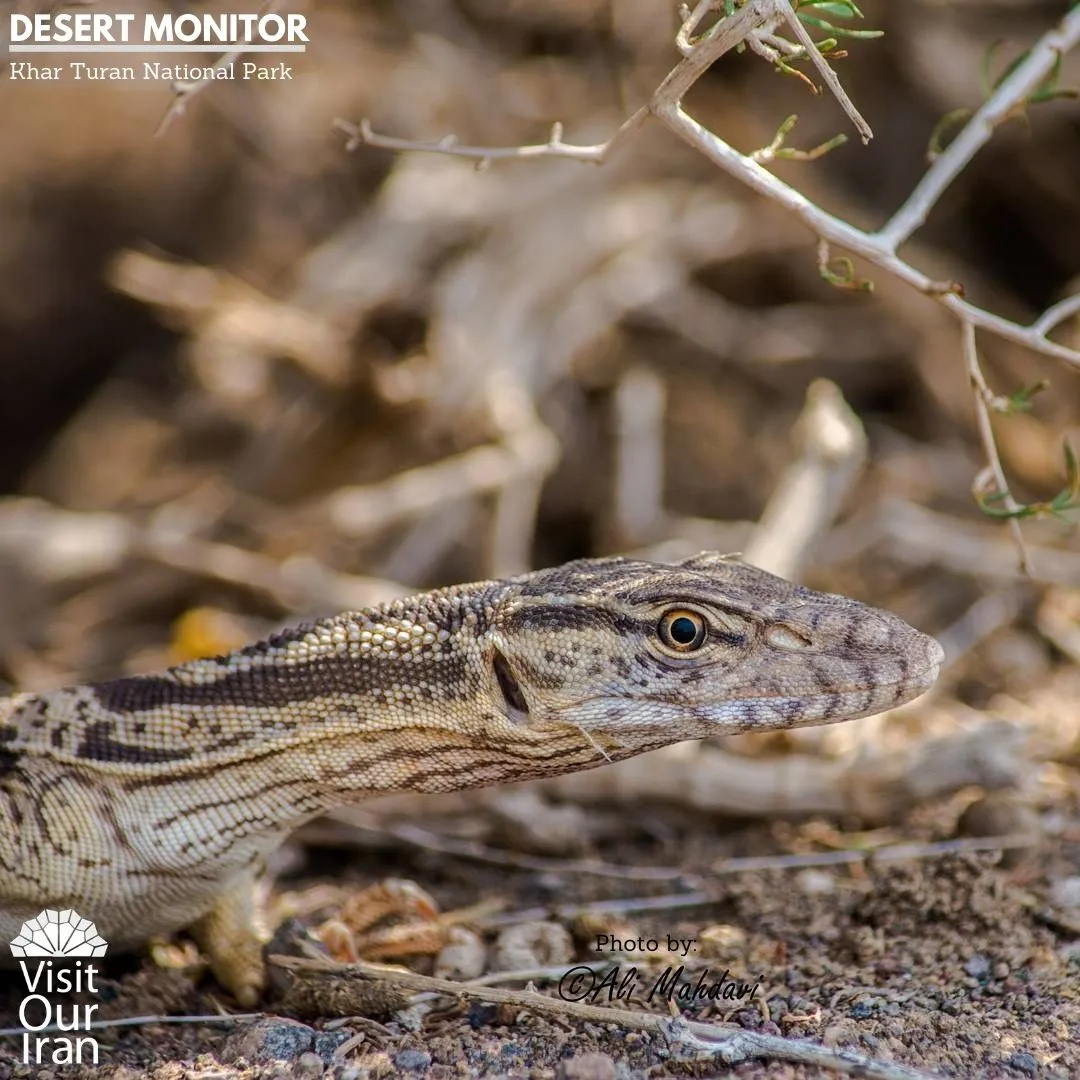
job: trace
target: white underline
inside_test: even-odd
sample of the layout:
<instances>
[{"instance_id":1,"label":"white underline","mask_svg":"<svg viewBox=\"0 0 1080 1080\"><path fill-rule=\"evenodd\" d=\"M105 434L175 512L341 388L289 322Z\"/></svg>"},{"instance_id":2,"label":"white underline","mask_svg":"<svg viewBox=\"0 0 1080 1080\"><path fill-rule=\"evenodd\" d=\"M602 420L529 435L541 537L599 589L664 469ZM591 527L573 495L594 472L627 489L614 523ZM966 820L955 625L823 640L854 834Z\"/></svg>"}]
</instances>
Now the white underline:
<instances>
[{"instance_id":1,"label":"white underline","mask_svg":"<svg viewBox=\"0 0 1080 1080\"><path fill-rule=\"evenodd\" d=\"M306 51L306 44L246 44L242 43L209 45L199 44L122 45L123 44L10 44L7 49L12 53L107 53L119 54L184 53L226 54L235 52L244 53L302 53Z\"/></svg>"}]
</instances>

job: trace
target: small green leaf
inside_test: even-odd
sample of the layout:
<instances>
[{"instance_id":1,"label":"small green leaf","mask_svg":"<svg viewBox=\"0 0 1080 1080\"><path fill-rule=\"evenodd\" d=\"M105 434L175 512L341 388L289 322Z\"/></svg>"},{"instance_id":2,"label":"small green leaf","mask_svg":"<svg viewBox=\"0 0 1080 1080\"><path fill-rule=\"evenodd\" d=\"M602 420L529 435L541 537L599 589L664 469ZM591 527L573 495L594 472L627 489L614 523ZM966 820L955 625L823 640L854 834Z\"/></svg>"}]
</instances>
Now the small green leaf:
<instances>
[{"instance_id":1,"label":"small green leaf","mask_svg":"<svg viewBox=\"0 0 1080 1080\"><path fill-rule=\"evenodd\" d=\"M802 0L798 8L812 7L833 17L845 19L864 17L860 9L850 0Z\"/></svg>"},{"instance_id":2,"label":"small green leaf","mask_svg":"<svg viewBox=\"0 0 1080 1080\"><path fill-rule=\"evenodd\" d=\"M1038 104L1062 98L1075 98L1080 95L1077 90L1069 88L1059 88L1057 84L1061 74L1062 56L1059 51L1051 70L1044 81L1029 95L1018 104L1018 113L1022 114L1024 105ZM998 40L988 48L982 63L982 81L984 97L990 97L1030 55L1030 50L1025 50L1010 61L996 78L991 77L990 66L995 53L1002 43Z\"/></svg>"},{"instance_id":3,"label":"small green leaf","mask_svg":"<svg viewBox=\"0 0 1080 1080\"><path fill-rule=\"evenodd\" d=\"M951 139L973 114L973 110L966 108L959 108L947 112L936 124L931 134L927 149L927 158L929 162L935 161L944 150Z\"/></svg>"},{"instance_id":4,"label":"small green leaf","mask_svg":"<svg viewBox=\"0 0 1080 1080\"><path fill-rule=\"evenodd\" d=\"M1007 398L999 399L995 404L995 410L1006 415L1032 411L1034 397L1049 387L1049 381L1044 379L1030 386L1022 388Z\"/></svg>"},{"instance_id":5,"label":"small green leaf","mask_svg":"<svg viewBox=\"0 0 1080 1080\"><path fill-rule=\"evenodd\" d=\"M808 25L825 32L834 35L859 39L870 39L884 36L884 31L878 30L859 30L839 27L824 20L810 15L800 15L801 21Z\"/></svg>"},{"instance_id":6,"label":"small green leaf","mask_svg":"<svg viewBox=\"0 0 1080 1080\"><path fill-rule=\"evenodd\" d=\"M839 256L819 263L819 271L821 275L827 282L835 287L855 291L862 291L871 292L874 288L873 282L868 279L861 279L855 274L853 260L844 256Z\"/></svg>"},{"instance_id":7,"label":"small green leaf","mask_svg":"<svg viewBox=\"0 0 1080 1080\"><path fill-rule=\"evenodd\" d=\"M1080 509L1080 463L1069 441L1065 439L1062 444L1065 462L1066 486L1050 500L1017 505L1012 508L997 505L1011 498L1009 491L997 491L986 493L977 491L973 494L981 512L990 517L1015 520L1048 516L1064 517L1069 511Z\"/></svg>"},{"instance_id":8,"label":"small green leaf","mask_svg":"<svg viewBox=\"0 0 1080 1080\"><path fill-rule=\"evenodd\" d=\"M820 145L807 150L801 150L793 148L781 148L776 151L775 156L784 160L815 161L847 142L847 136L843 133L839 133Z\"/></svg>"}]
</instances>

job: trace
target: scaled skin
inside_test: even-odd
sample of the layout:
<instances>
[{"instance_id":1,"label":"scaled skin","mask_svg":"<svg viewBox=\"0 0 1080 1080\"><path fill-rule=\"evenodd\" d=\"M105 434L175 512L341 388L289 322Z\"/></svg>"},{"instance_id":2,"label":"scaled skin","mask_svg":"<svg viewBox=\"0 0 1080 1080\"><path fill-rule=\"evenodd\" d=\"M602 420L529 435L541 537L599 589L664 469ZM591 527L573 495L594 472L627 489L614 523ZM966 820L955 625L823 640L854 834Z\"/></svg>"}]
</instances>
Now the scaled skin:
<instances>
[{"instance_id":1,"label":"scaled skin","mask_svg":"<svg viewBox=\"0 0 1080 1080\"><path fill-rule=\"evenodd\" d=\"M246 1006L256 1001L264 984L254 886L268 856L294 828L321 813L378 794L403 791L442 792L582 770L686 739L830 723L879 712L916 697L934 682L943 655L937 643L890 614L841 597L811 591L726 557L707 552L676 566L621 559L584 560L506 581L456 586L294 629L220 658L193 662L161 673L0 700L0 939L9 940L43 908L74 908L116 949L189 926L209 954L216 977Z\"/></svg>"}]
</instances>

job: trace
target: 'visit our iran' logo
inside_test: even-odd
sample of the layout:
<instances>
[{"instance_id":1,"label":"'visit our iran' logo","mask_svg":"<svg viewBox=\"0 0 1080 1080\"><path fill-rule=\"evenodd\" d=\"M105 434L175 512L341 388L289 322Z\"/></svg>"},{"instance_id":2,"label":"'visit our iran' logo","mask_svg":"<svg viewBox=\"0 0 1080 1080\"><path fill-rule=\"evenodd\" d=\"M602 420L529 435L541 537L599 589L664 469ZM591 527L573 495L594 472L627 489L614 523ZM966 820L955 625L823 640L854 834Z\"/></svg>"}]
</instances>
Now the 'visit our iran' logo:
<instances>
[{"instance_id":1,"label":"'visit our iran' logo","mask_svg":"<svg viewBox=\"0 0 1080 1080\"><path fill-rule=\"evenodd\" d=\"M18 961L28 993L19 1007L19 1021L23 1029L23 1063L60 1065L69 1064L98 1063L98 1042L93 1036L79 1033L90 1031L97 1004L54 1003L47 995L97 993L96 978L100 969L82 958L104 957L108 946L92 922L74 911L46 909L23 924L19 933L10 943L11 953Z\"/></svg>"}]
</instances>

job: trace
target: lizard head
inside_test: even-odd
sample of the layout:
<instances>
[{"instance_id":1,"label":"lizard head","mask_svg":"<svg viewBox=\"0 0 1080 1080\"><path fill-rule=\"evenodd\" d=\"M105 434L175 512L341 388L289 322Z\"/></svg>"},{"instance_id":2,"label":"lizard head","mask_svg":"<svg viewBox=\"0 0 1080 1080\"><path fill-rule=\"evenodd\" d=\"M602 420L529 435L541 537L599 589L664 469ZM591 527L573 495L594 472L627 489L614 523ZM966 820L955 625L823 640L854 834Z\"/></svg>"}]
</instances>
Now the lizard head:
<instances>
[{"instance_id":1,"label":"lizard head","mask_svg":"<svg viewBox=\"0 0 1080 1080\"><path fill-rule=\"evenodd\" d=\"M840 596L815 592L725 556L707 552L673 566L620 558L580 561L511 582L495 604L487 635L490 689L511 723L543 730L573 727L614 757L683 739L836 722L883 711L919 696L934 683L944 654L937 642L891 614Z\"/></svg>"}]
</instances>

